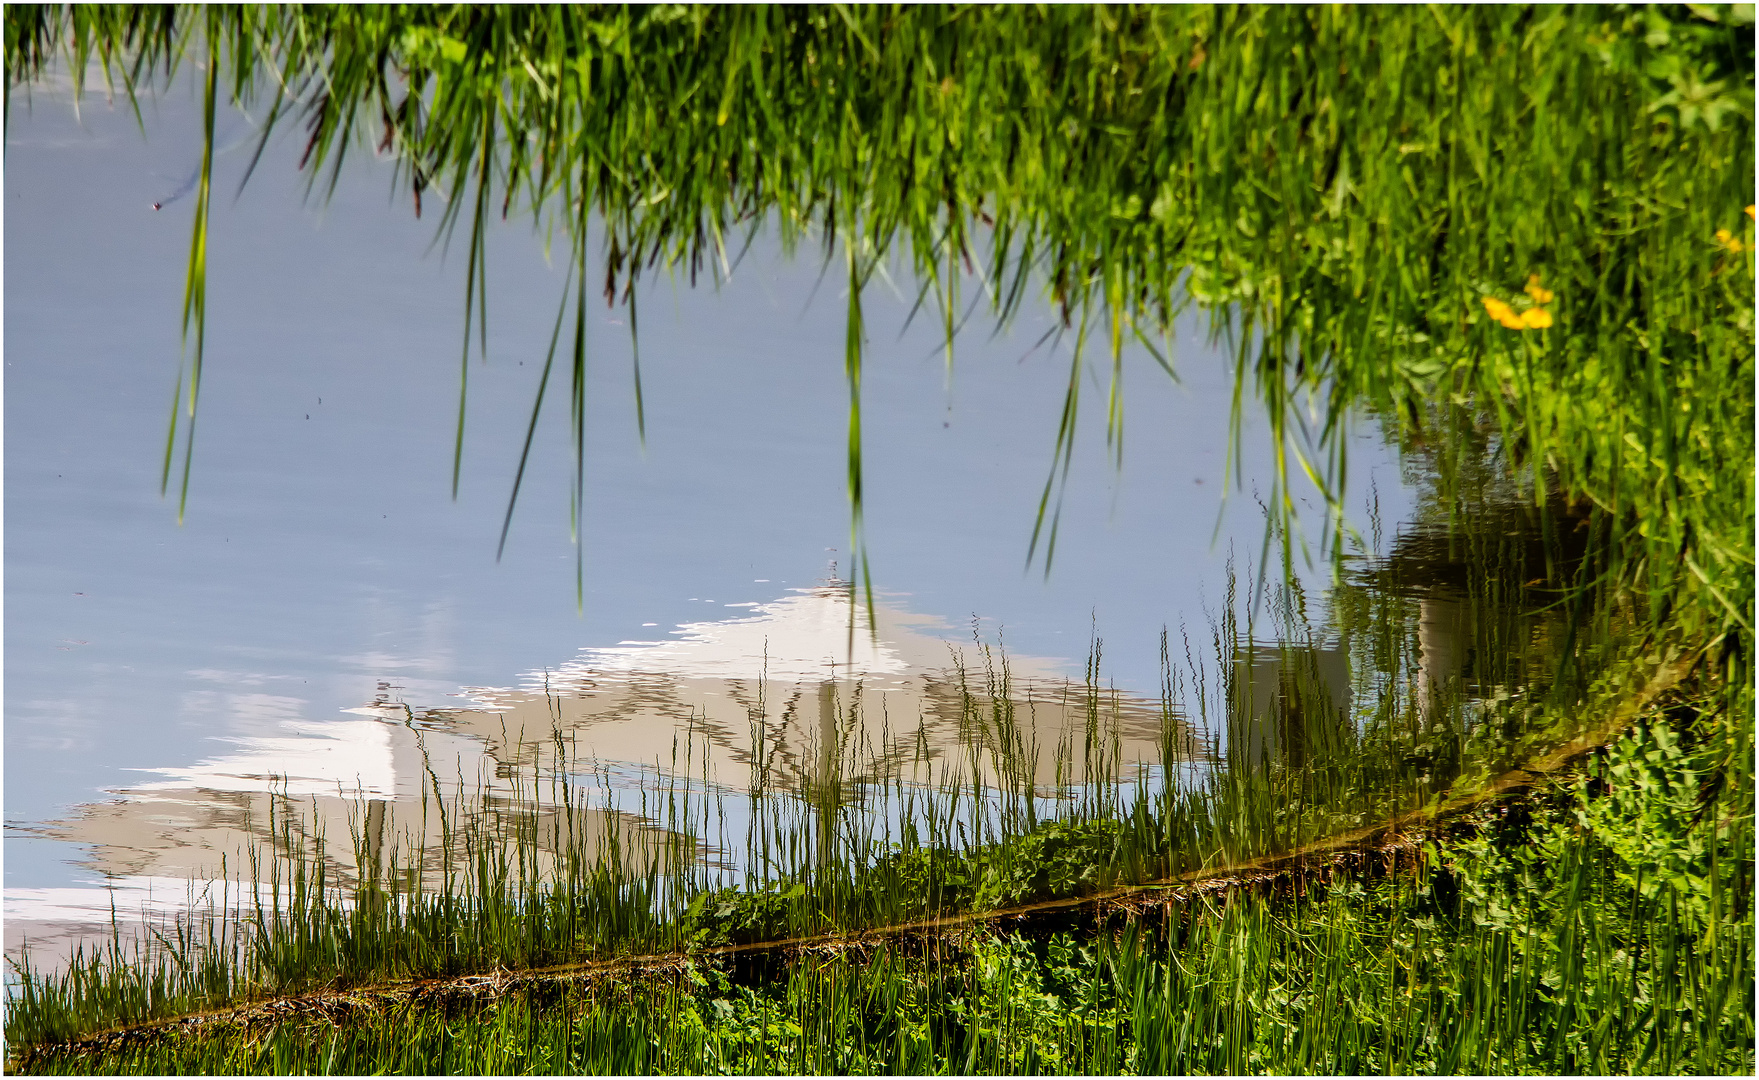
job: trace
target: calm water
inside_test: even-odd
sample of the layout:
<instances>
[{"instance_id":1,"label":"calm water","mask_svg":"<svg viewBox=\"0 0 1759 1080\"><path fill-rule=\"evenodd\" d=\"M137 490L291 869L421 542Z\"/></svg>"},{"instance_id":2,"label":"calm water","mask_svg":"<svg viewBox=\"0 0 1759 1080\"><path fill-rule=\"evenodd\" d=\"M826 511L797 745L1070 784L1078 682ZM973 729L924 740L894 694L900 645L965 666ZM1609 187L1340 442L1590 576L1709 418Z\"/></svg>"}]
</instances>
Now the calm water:
<instances>
[{"instance_id":1,"label":"calm water","mask_svg":"<svg viewBox=\"0 0 1759 1080\"><path fill-rule=\"evenodd\" d=\"M389 196L389 167L359 154L331 202L306 205L294 145L275 145L240 200L230 200L249 148L221 155L211 241L209 358L187 522L157 493L193 199L152 210L199 160L198 112L181 88L147 109L144 137L128 111L88 97L77 121L65 95L15 101L6 159L5 480L5 875L8 948L148 903L176 905L242 837L249 808L274 786L334 801L337 815L420 792L423 761L494 775L546 685L572 687L576 746L617 769L652 765L680 723L707 717L729 764L752 752L734 684L797 703L778 741L810 773L814 694L853 684L849 662L890 716L929 723L956 659L945 643L1004 642L1046 725L1057 725L1060 677L1079 674L1095 634L1123 715L1157 694L1160 630L1205 629L1222 604L1230 553L1245 567L1258 555L1271 458L1259 424L1248 422L1239 490L1224 502L1231 363L1192 327L1175 342L1176 387L1142 355L1129 358L1125 467L1106 462L1103 367L1089 373L1083 428L1052 575L1024 565L1068 372L1068 347L1036 346L1051 317L1035 308L999 335L979 316L964 331L949 381L932 317L904 331L910 299L877 284L866 299L871 330L866 409L871 568L886 593L879 636L847 654L847 607L818 587L847 566L842 297L809 252L792 261L761 239L723 289L649 286L641 312L647 445L637 440L625 311L602 309L591 329L585 610L575 609L564 404L553 392L505 559L494 546L564 276L525 224L497 226L490 251L489 364L473 367L462 493L449 498L462 294L462 258L432 247L435 227ZM1388 524L1412 511L1398 465L1365 425L1351 467L1354 520L1374 498ZM223 146L250 133L237 118L220 123Z\"/></svg>"}]
</instances>

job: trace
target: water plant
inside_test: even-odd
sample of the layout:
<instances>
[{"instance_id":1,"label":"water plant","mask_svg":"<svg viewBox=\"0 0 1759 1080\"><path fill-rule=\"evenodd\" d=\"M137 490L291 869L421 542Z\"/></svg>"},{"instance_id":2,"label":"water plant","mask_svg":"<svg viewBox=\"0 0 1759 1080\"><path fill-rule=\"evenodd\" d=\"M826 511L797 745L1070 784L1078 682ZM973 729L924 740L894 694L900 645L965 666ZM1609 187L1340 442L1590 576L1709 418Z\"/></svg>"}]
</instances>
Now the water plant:
<instances>
[{"instance_id":1,"label":"water plant","mask_svg":"<svg viewBox=\"0 0 1759 1080\"><path fill-rule=\"evenodd\" d=\"M1336 593L1350 642L1362 695L1346 717L1329 710L1334 687L1297 677L1282 687L1274 710L1238 711L1250 641L1218 625L1213 664L1174 669L1166 641L1168 742L1155 769L1135 776L1111 757L1108 716L1098 682L1075 688L1093 707L1050 751L1068 785L1047 791L1018 760L1037 758L1010 712L1005 656L965 685L973 736L952 759L863 764L858 746L837 746L838 774L873 778L858 784L752 782L745 794L692 785L688 745L670 780L643 794L638 816L612 817L608 835L585 828L601 796L564 756L544 764L526 800L435 787L420 809L447 822L438 840L397 840L392 814L350 868L329 866L293 800L284 807L278 857L253 866L240 920L195 913L146 937L114 940L59 971L20 970L8 1013L7 1042L19 1049L90 1043L108 1030L175 1030L184 1016L266 1003L493 985L506 978L620 983L628 973L818 949L891 948L887 942L977 934L1022 918L1057 927L1094 910L1128 913L1178 897L1184 904L1255 881L1323 882L1350 873L1352 852L1413 849L1424 836L1439 836L1661 709L1700 718L1690 736L1716 749L1695 751L1663 729L1620 745L1616 793L1594 804L1655 821L1615 844L1621 859L1695 880L1688 907L1712 892L1720 933L1739 915L1740 858L1725 852L1720 885L1702 874L1709 849L1689 811L1702 788L1735 808L1752 771L1740 758L1741 706L1680 656L1671 673L1634 666L1628 649L1659 647L1647 634L1620 649L1581 647L1598 678L1527 683L1514 694L1468 701L1446 686L1421 699L1416 682L1428 674L1408 651L1412 605L1382 602L1378 620L1349 629L1363 606L1361 585ZM1492 848L1456 840L1448 859L1511 859L1506 835ZM1276 602L1286 642L1301 642L1298 596ZM1249 755L1252 716L1277 731L1275 752ZM737 875L701 860L702 853L743 846ZM1277 653L1297 675L1314 650L1285 643ZM743 835L726 833L728 799L742 801ZM1737 832L1744 819L1733 809L1718 820ZM1497 905L1492 874L1479 901ZM1212 737L1229 717L1229 743Z\"/></svg>"}]
</instances>

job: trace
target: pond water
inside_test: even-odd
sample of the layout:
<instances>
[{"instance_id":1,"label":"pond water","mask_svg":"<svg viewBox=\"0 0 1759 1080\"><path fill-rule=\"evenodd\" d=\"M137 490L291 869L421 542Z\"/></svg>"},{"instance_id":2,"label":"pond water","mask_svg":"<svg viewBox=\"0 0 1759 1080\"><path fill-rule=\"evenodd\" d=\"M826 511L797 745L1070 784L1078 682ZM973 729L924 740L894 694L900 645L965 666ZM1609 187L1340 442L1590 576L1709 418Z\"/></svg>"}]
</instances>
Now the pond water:
<instances>
[{"instance_id":1,"label":"pond water","mask_svg":"<svg viewBox=\"0 0 1759 1080\"><path fill-rule=\"evenodd\" d=\"M127 108L50 89L13 103L5 180L6 943L49 948L141 908L176 907L245 840L254 807L276 790L331 801L338 821L421 795L425 774L505 777L535 733L561 723L611 777L662 766L681 729L718 747L724 785L757 753L746 694L763 694L775 723L762 739L783 773L812 776L824 726L860 684L873 746L926 733L939 754L962 737L948 710L959 668L982 671L981 641L1006 647L1018 698L1049 732L1062 730L1097 637L1101 682L1142 758L1157 752L1162 628L1203 638L1227 602L1230 558L1244 575L1260 554L1272 448L1248 401L1237 489L1226 474L1233 362L1192 323L1175 339L1176 386L1143 355L1128 356L1124 462L1114 471L1104 439L1105 363L1086 372L1082 427L1052 573L1025 561L1069 370L1069 342L1042 343L1053 317L1040 305L997 334L980 313L965 327L949 377L932 317L907 327L910 283L871 288L866 392L867 536L881 600L874 634L848 635L845 469L844 299L810 250L790 259L761 237L722 288L650 285L641 305L645 446L637 436L626 311L602 308L591 330L583 604L576 606L564 405L553 392L504 559L495 544L564 277L524 222L497 226L490 247L488 363L472 362L462 489L449 496L463 290L461 247L448 258L390 189L388 164L356 154L329 201L307 201L294 144L277 142L236 201L249 146L220 155L210 254L208 360L187 521L158 488L174 376L191 200L163 202L199 158L199 114L182 85L144 108L144 133ZM1417 494L1367 422L1354 440L1348 513L1366 531L1370 506L1389 527L1412 516ZM250 132L238 118L220 124L224 147ZM1319 498L1302 488L1301 508L1317 528Z\"/></svg>"}]
</instances>

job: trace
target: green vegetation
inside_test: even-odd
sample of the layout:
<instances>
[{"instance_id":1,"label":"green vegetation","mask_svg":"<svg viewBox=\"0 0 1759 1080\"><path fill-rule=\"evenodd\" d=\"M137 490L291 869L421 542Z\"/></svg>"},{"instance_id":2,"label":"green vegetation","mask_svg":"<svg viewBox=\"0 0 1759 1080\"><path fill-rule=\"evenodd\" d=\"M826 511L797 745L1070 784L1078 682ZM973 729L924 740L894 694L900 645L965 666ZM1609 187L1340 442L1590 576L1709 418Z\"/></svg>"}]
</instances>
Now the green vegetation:
<instances>
[{"instance_id":1,"label":"green vegetation","mask_svg":"<svg viewBox=\"0 0 1759 1080\"><path fill-rule=\"evenodd\" d=\"M139 1033L22 1060L31 1071L186 1073L619 1073L870 1072L1333 1073L1432 1072L1739 1073L1753 1070L1751 791L1725 784L1751 746L1728 743L1729 727L1640 727L1538 797L1492 804L1366 880L1310 874L1281 889L1182 894L1068 930L1032 935L986 930L742 958L703 958L637 979L438 988L393 1000L337 994L264 1016L219 1019L193 1029Z\"/></svg>"},{"instance_id":2,"label":"green vegetation","mask_svg":"<svg viewBox=\"0 0 1759 1080\"><path fill-rule=\"evenodd\" d=\"M1670 1004L1662 1016L1618 1021L1673 1041L1595 1051L1627 1064L1750 1052L1750 953L1734 947L1751 923L1751 731L1711 679L1645 673L1548 704L1542 691L1488 705L1469 723L1451 705L1425 718L1411 691L1364 697L1365 716L1345 724L1317 707L1323 688L1279 732L1304 753L1261 766L1209 756L1191 780L1172 770L1121 784L1100 695L1094 694L1084 752L1055 770L1080 782L1057 796L1027 782L1010 710L968 690L969 760L948 762L937 787L892 780L787 793L754 776L750 796L707 793L678 781L646 798L649 829L614 831L609 850L582 843L592 792L570 789L565 765L548 781L559 824L547 852L530 812L435 795L432 809L454 823L438 851L416 849L335 878L284 820L286 858L255 870L274 890L235 922L196 912L155 938L101 948L62 973L23 971L6 1029L21 1068L42 1069L513 1069L503 1037L517 1030L530 1067L702 1069L834 1068L818 1054L840 1046L873 1068L1134 1068L1129 1032L1211 1023L1176 994L1124 989L1192 970L1281 972L1216 997L1234 1010L1232 1043L1189 1048L1182 1068L1294 1068L1292 1053L1354 1069L1433 1060L1486 1001L1545 977L1545 995L1604 996L1608 979L1680 977L1654 993L1716 985L1715 1033L1706 1042ZM1035 1061L987 1058L1018 1038L987 1042L1022 1006L959 982L991 977L990 938L1024 919L1030 945L1000 943L1007 980L1044 981L1046 937L1086 926L1095 912L1146 937L1110 960L1104 934L1085 945L1083 976L1109 1043L1057 1028ZM1381 1042L1350 1034L1409 976L1357 1001L1405 921L1431 927L1439 968L1422 985L1454 988L1418 1013L1380 1018ZM1543 827L1525 825L1530 799L1498 791L1540 782L1554 761L1523 756L1576 735L1587 748L1642 720L1568 796L1538 801ZM1549 1068L1584 1049L1580 1031L1533 1051L1512 1011L1457 1068ZM738 843L712 831L728 799L750 799L745 864L763 870L739 885L720 884L685 836ZM1352 636L1365 682L1410 668L1395 632L1412 614L1386 610ZM1573 970L1506 953L1506 939L1549 934L1560 907L1573 921L1550 948L1598 941L1598 968ZM844 999L905 1001L922 1016L916 1044ZM754 1011L789 1015L797 1043L734 1036ZM1458 877L1447 921L1436 923L1426 875L1437 866ZM243 1003L245 1019L189 1029L163 1021ZM1240 940L1270 941L1259 924L1289 928L1287 941L1243 967ZM441 858L453 869L443 889L425 892L408 868ZM1697 969L1617 967L1641 937L1636 957L1688 956ZM1350 1019L1302 1020L1310 1001L1352 1002ZM1336 957L1331 979L1297 993L1316 957ZM653 999L652 970L700 974ZM1065 1011L1036 988L1027 994L1045 1022L1062 1023ZM1217 712L1237 686L1180 698ZM1187 922L1155 929L1148 914L1170 903ZM1263 1048L1286 1021L1303 1033L1292 1045ZM881 775L840 747L848 775ZM1574 714L1581 705L1605 727L1583 733ZM349 1016L350 1043L333 1039L338 1009ZM827 1043L811 1024L849 1028ZM1217 642L1224 669L1240 642ZM912 959L925 948L938 960L931 972ZM1380 851L1406 863L1386 877ZM1005 663L981 682L1006 684ZM1643 670L1620 656L1610 670Z\"/></svg>"},{"instance_id":3,"label":"green vegetation","mask_svg":"<svg viewBox=\"0 0 1759 1080\"><path fill-rule=\"evenodd\" d=\"M568 247L572 268L531 424L561 351L570 374L578 515L588 280L634 311L644 272L725 275L759 229L819 248L848 281L849 488L860 532L862 287L882 267L907 266L953 342L968 301L1007 316L1045 291L1074 342L1067 401L1032 543L1049 567L1090 338L1103 342L1112 377L1107 429L1122 460L1125 357L1175 364L1164 334L1191 303L1238 346L1237 410L1255 392L1272 417L1276 446L1331 490L1345 481L1348 414L1365 410L1435 484L1422 521L1384 552L1326 520L1320 540L1339 574L1317 617L1292 581L1273 593L1275 710L1241 708L1265 653L1229 595L1207 664L1166 662L1163 767L1123 783L1096 684L1086 728L1053 750L1066 786L1042 792L1002 695L966 693L969 753L922 786L876 764L787 793L754 776L746 836L716 836L718 794L681 783L652 796L641 835L548 854L521 813L432 795L455 826L438 854L447 885L432 892L395 859L346 879L299 854L258 871L270 890L238 921L199 919L83 957L66 973L21 972L6 1019L13 1065L34 1071L1748 1072L1753 1071L1753 20L1751 8L65 8L16 5L5 12L8 95L59 62L83 79L92 60L131 95L199 62L210 145L221 97L305 128L314 188L363 144L394 151L417 211L439 191L442 229L469 224L463 381L487 318L483 241L492 214L521 210ZM180 433L186 479L202 368L208 168L203 164L184 316L192 350L164 461L169 484ZM1446 672L1424 638L1458 611L1466 662ZM1268 536L1292 560L1301 538L1280 476ZM1351 694L1342 706L1316 670L1322 644L1347 658ZM719 878L699 852L744 844L746 879ZM545 782L564 814L593 809L563 771ZM264 1004L198 1023L175 1018L240 1002ZM589 266L588 223L606 236L602 265Z\"/></svg>"}]
</instances>

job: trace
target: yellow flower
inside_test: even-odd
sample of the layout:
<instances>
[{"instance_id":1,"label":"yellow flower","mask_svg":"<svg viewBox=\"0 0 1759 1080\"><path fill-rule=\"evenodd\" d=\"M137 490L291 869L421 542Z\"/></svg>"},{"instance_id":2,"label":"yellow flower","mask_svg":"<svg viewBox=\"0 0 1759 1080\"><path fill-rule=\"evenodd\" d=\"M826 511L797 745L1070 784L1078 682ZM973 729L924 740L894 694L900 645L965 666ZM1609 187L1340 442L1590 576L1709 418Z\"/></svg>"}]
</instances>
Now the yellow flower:
<instances>
[{"instance_id":1,"label":"yellow flower","mask_svg":"<svg viewBox=\"0 0 1759 1080\"><path fill-rule=\"evenodd\" d=\"M1745 250L1742 241L1726 229L1718 229L1715 234L1715 238L1720 245L1735 253Z\"/></svg>"},{"instance_id":2,"label":"yellow flower","mask_svg":"<svg viewBox=\"0 0 1759 1080\"><path fill-rule=\"evenodd\" d=\"M1537 304L1549 303L1554 297L1554 293L1550 290L1543 288L1540 284L1540 275L1530 275L1529 280L1524 290L1533 300Z\"/></svg>"},{"instance_id":3,"label":"yellow flower","mask_svg":"<svg viewBox=\"0 0 1759 1080\"><path fill-rule=\"evenodd\" d=\"M1755 219L1755 205L1750 205L1745 208L1745 212L1750 219Z\"/></svg>"},{"instance_id":4,"label":"yellow flower","mask_svg":"<svg viewBox=\"0 0 1759 1080\"><path fill-rule=\"evenodd\" d=\"M1520 331L1535 328L1543 329L1552 325L1552 317L1548 311L1536 306L1523 312L1517 312L1507 303L1495 297L1487 296L1480 299L1488 315L1505 328ZM1528 283L1529 295L1542 294L1547 301L1552 297L1551 291L1538 287L1536 277Z\"/></svg>"}]
</instances>

